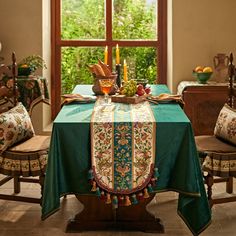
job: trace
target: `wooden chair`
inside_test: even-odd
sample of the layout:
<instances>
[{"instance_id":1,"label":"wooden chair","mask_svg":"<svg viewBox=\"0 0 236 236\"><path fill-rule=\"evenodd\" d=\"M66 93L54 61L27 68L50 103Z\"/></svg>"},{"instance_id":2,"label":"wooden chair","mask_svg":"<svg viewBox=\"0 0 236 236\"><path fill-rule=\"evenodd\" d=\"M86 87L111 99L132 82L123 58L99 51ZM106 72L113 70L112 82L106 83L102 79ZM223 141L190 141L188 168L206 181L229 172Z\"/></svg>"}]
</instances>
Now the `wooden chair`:
<instances>
[{"instance_id":1,"label":"wooden chair","mask_svg":"<svg viewBox=\"0 0 236 236\"><path fill-rule=\"evenodd\" d=\"M233 193L233 177L236 177L236 145L218 136L215 129L215 134L210 136L210 135L195 136L195 139L200 158L202 162L202 170L208 175L203 175L207 186L207 190L208 198L210 205L224 203L229 202L236 201L236 196L231 196L219 198L212 198L212 187L214 183L226 182L226 192L230 194ZM229 111L234 115L236 120L236 110L230 108L234 108L235 95L236 95L234 88L235 71L235 67L233 63L233 55L231 52L230 57L230 62L228 68L229 77L228 96L229 94L227 103L229 106ZM221 128L227 125L226 123L222 122L222 126ZM232 132L236 132L236 126L235 130ZM220 114L218 118L219 121Z\"/></svg>"},{"instance_id":2,"label":"wooden chair","mask_svg":"<svg viewBox=\"0 0 236 236\"><path fill-rule=\"evenodd\" d=\"M13 63L11 69L4 65L0 65L0 105L5 108L0 109L3 113L0 114L0 174L5 175L5 177L0 180L0 192L1 190L1 186L10 180L14 179L14 194L4 194L0 193L0 199L36 203L41 203L41 198L36 198L17 195L20 191L20 182L40 183L41 187L41 195L43 192L43 186L49 146L50 140L50 136L45 136L35 135L33 130L30 118L26 110L22 104L17 102L17 68L15 55L13 52L12 57ZM2 80L6 75L11 78L5 86ZM10 138L9 147L6 147L8 144ZM12 141L16 138L16 141Z\"/></svg>"}]
</instances>

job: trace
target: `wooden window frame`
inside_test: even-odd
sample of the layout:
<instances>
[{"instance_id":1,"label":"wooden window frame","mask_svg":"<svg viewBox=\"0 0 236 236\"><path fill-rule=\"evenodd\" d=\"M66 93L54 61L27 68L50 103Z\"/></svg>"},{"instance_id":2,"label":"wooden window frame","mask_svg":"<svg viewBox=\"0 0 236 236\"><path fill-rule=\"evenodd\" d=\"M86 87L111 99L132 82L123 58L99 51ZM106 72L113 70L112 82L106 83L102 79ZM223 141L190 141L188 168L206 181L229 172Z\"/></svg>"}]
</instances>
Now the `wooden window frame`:
<instances>
[{"instance_id":1,"label":"wooden window frame","mask_svg":"<svg viewBox=\"0 0 236 236\"><path fill-rule=\"evenodd\" d=\"M157 22L158 20L158 39L145 41L145 40L140 41L120 40L112 40L112 0L106 0L106 12L109 14L106 14L106 40L62 40L61 37L61 24L60 26L61 18L60 12L61 6L61 0L51 0L51 100L52 106L51 108L52 120L54 119L60 110L61 106L61 99L60 101L61 93L61 47L66 46L104 46L108 45L108 64L112 66L112 47L115 47L118 42L120 47L144 47L146 46L158 48L157 53L157 59L158 83L167 84L167 0L157 0L158 4L158 11L157 13L158 17Z\"/></svg>"}]
</instances>

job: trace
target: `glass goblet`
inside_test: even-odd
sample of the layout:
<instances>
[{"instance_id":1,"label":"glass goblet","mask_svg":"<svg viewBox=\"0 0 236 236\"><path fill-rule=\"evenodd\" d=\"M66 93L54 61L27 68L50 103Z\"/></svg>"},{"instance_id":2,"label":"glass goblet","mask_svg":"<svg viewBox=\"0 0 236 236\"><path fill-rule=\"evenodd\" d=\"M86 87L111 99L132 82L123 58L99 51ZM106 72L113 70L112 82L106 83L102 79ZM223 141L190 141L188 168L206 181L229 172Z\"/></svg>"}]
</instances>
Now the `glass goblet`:
<instances>
[{"instance_id":1,"label":"glass goblet","mask_svg":"<svg viewBox=\"0 0 236 236\"><path fill-rule=\"evenodd\" d=\"M99 82L101 90L104 94L104 104L105 106L110 105L112 105L109 102L109 95L108 95L111 91L112 87L114 84L114 79L106 78L108 79L104 78L106 79L99 79Z\"/></svg>"}]
</instances>

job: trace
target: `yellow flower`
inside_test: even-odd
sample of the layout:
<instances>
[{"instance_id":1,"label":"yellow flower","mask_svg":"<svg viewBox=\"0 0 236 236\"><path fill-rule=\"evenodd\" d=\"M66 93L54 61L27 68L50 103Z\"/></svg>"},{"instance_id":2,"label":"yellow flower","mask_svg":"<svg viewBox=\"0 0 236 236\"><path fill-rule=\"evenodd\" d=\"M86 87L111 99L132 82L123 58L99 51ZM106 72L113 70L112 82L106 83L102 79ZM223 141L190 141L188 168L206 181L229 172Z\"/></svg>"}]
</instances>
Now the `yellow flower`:
<instances>
[{"instance_id":1,"label":"yellow flower","mask_svg":"<svg viewBox=\"0 0 236 236\"><path fill-rule=\"evenodd\" d=\"M27 64L23 64L19 67L24 68L28 68L28 65Z\"/></svg>"}]
</instances>

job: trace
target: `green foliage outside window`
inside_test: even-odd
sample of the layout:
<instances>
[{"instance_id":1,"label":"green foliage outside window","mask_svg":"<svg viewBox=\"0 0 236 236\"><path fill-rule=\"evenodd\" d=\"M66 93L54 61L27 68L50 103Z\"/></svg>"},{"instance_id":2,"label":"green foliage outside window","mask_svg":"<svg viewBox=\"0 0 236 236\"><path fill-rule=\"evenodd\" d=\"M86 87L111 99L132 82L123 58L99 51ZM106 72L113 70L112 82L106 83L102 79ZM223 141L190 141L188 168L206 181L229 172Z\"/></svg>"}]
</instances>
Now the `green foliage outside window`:
<instances>
[{"instance_id":1,"label":"green foliage outside window","mask_svg":"<svg viewBox=\"0 0 236 236\"><path fill-rule=\"evenodd\" d=\"M95 39L105 39L105 29L104 0L62 0L62 39L84 40ZM156 39L156 13L155 4L148 4L142 0L113 0L113 39L119 40L126 39L136 40L141 39L145 40ZM104 56L104 47L62 47L62 93L70 93L76 84L92 84L93 80L92 76L88 69L88 65L93 64L98 62L98 58L103 60ZM150 83L154 83L157 77L156 64L156 49L149 47L126 47L124 48L120 47L121 64L125 58L128 65L129 78L147 78ZM113 59L115 59L115 47L113 53Z\"/></svg>"}]
</instances>

